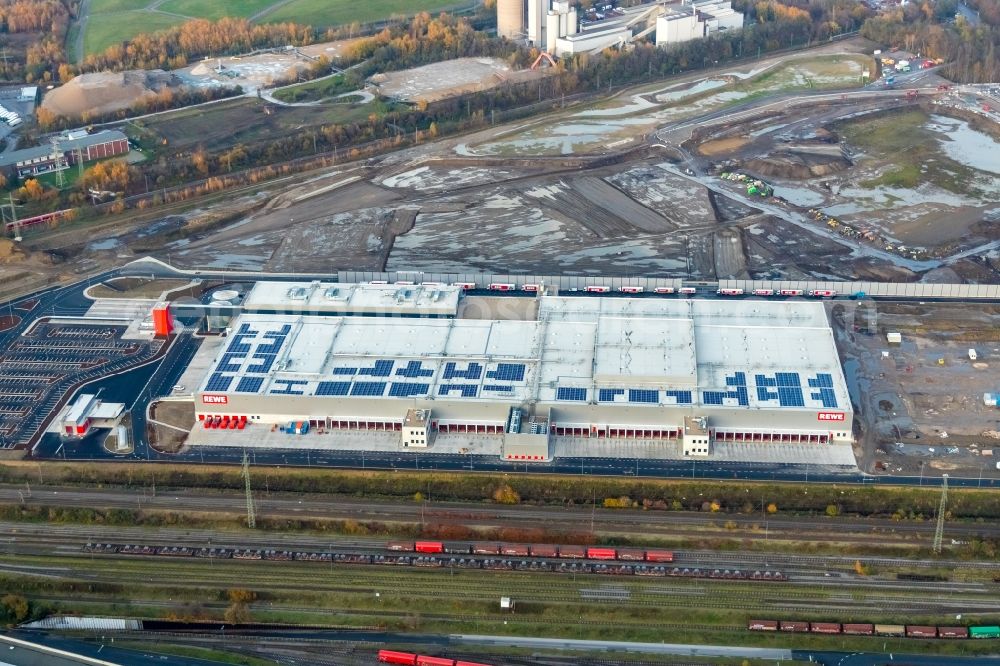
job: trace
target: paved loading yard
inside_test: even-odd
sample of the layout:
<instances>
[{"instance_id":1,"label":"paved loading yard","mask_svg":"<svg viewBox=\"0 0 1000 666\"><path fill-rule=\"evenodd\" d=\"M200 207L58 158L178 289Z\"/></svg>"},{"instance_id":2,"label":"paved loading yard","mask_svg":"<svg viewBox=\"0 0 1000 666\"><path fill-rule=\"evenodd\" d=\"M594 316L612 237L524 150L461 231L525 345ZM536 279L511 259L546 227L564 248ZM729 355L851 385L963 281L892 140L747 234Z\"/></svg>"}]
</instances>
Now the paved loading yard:
<instances>
[{"instance_id":1,"label":"paved loading yard","mask_svg":"<svg viewBox=\"0 0 1000 666\"><path fill-rule=\"evenodd\" d=\"M68 324L40 320L22 336L9 339L5 348L0 351L0 446L6 448L29 444L40 429L47 415L57 409L70 390L79 385L129 368L155 357L163 342L121 341L125 326Z\"/></svg>"}]
</instances>

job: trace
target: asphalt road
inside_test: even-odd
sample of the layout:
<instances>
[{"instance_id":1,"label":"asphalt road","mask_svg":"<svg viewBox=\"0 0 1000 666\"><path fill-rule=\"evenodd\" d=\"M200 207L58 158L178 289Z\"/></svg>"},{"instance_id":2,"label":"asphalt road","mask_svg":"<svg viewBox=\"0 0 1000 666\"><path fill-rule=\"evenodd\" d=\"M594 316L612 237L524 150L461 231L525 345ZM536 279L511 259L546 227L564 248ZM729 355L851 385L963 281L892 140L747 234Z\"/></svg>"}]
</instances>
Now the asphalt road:
<instances>
[{"instance_id":1,"label":"asphalt road","mask_svg":"<svg viewBox=\"0 0 1000 666\"><path fill-rule=\"evenodd\" d=\"M186 657L177 657L116 648L111 637L106 643L99 642L95 644L37 631L13 631L0 636L0 664L15 666L79 666L83 664L90 666L147 666L155 664L159 666L217 666L218 662L208 661Z\"/></svg>"}]
</instances>

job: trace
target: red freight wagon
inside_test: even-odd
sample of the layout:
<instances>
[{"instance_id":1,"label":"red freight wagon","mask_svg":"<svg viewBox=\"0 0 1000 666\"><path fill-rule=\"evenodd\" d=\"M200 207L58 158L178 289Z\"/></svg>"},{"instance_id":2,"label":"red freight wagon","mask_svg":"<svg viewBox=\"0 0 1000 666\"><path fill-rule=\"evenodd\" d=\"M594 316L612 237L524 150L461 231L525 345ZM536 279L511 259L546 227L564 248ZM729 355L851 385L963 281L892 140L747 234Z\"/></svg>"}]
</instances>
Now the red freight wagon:
<instances>
[{"instance_id":1,"label":"red freight wagon","mask_svg":"<svg viewBox=\"0 0 1000 666\"><path fill-rule=\"evenodd\" d=\"M674 562L674 554L670 551L654 549L647 549L645 559L649 562Z\"/></svg>"},{"instance_id":2,"label":"red freight wagon","mask_svg":"<svg viewBox=\"0 0 1000 666\"><path fill-rule=\"evenodd\" d=\"M618 549L618 559L625 561L645 561L645 552L641 549Z\"/></svg>"},{"instance_id":3,"label":"red freight wagon","mask_svg":"<svg viewBox=\"0 0 1000 666\"><path fill-rule=\"evenodd\" d=\"M497 555L500 551L500 546L496 543L485 543L481 542L479 543L474 543L472 547L472 551L474 554L485 555Z\"/></svg>"},{"instance_id":4,"label":"red freight wagon","mask_svg":"<svg viewBox=\"0 0 1000 666\"><path fill-rule=\"evenodd\" d=\"M968 637L969 632L967 627L938 627L938 637L943 638L960 638L964 639Z\"/></svg>"},{"instance_id":5,"label":"red freight wagon","mask_svg":"<svg viewBox=\"0 0 1000 666\"><path fill-rule=\"evenodd\" d=\"M802 633L809 632L809 622L791 621L780 621L779 626L780 630L786 632L791 632Z\"/></svg>"},{"instance_id":6,"label":"red freight wagon","mask_svg":"<svg viewBox=\"0 0 1000 666\"><path fill-rule=\"evenodd\" d=\"M611 548L587 548L587 558L601 560L612 560L616 559L617 553L615 549Z\"/></svg>"},{"instance_id":7,"label":"red freight wagon","mask_svg":"<svg viewBox=\"0 0 1000 666\"><path fill-rule=\"evenodd\" d=\"M418 655L416 659L416 666L454 666L455 659Z\"/></svg>"},{"instance_id":8,"label":"red freight wagon","mask_svg":"<svg viewBox=\"0 0 1000 666\"><path fill-rule=\"evenodd\" d=\"M553 558L558 557L558 551L555 545L535 544L530 546L531 555L536 557Z\"/></svg>"},{"instance_id":9,"label":"red freight wagon","mask_svg":"<svg viewBox=\"0 0 1000 666\"><path fill-rule=\"evenodd\" d=\"M527 545L513 544L503 544L501 547L501 555L520 556L529 556L529 549Z\"/></svg>"},{"instance_id":10,"label":"red freight wagon","mask_svg":"<svg viewBox=\"0 0 1000 666\"><path fill-rule=\"evenodd\" d=\"M564 545L559 547L559 557L564 558L569 558L580 559L586 557L586 550L583 546Z\"/></svg>"},{"instance_id":11,"label":"red freight wagon","mask_svg":"<svg viewBox=\"0 0 1000 666\"><path fill-rule=\"evenodd\" d=\"M378 654L378 661L383 663L400 664L410 666L414 666L417 662L417 654L405 653L386 650L380 650Z\"/></svg>"},{"instance_id":12,"label":"red freight wagon","mask_svg":"<svg viewBox=\"0 0 1000 666\"><path fill-rule=\"evenodd\" d=\"M865 623L845 623L843 626L843 633L851 635L874 635L874 625Z\"/></svg>"},{"instance_id":13,"label":"red freight wagon","mask_svg":"<svg viewBox=\"0 0 1000 666\"><path fill-rule=\"evenodd\" d=\"M907 625L906 628L906 637L923 638L937 638L937 627L931 626Z\"/></svg>"},{"instance_id":14,"label":"red freight wagon","mask_svg":"<svg viewBox=\"0 0 1000 666\"><path fill-rule=\"evenodd\" d=\"M812 633L827 634L841 634L841 625L838 623L830 623L814 622L810 624L810 630Z\"/></svg>"},{"instance_id":15,"label":"red freight wagon","mask_svg":"<svg viewBox=\"0 0 1000 666\"><path fill-rule=\"evenodd\" d=\"M416 552L421 553L444 553L443 542L417 541L414 547Z\"/></svg>"},{"instance_id":16,"label":"red freight wagon","mask_svg":"<svg viewBox=\"0 0 1000 666\"><path fill-rule=\"evenodd\" d=\"M778 621L762 620L751 620L748 624L748 629L752 631L778 631Z\"/></svg>"},{"instance_id":17,"label":"red freight wagon","mask_svg":"<svg viewBox=\"0 0 1000 666\"><path fill-rule=\"evenodd\" d=\"M404 542L392 541L387 543L386 548L391 551L401 551L412 552L414 549L413 542Z\"/></svg>"}]
</instances>

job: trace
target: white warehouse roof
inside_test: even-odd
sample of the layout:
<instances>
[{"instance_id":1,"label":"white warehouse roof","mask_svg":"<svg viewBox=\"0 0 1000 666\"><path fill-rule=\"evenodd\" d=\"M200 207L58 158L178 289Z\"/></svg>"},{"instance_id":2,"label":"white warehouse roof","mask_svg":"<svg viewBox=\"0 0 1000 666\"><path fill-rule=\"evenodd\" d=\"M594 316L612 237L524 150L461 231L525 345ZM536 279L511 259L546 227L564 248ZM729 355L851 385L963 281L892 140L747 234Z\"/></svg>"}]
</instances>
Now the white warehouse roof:
<instances>
[{"instance_id":1,"label":"white warehouse roof","mask_svg":"<svg viewBox=\"0 0 1000 666\"><path fill-rule=\"evenodd\" d=\"M244 311L296 312L307 313L370 314L397 315L401 314L447 316L453 316L457 313L458 303L462 293L462 287L445 285L359 284L265 281L256 283L246 296L243 303Z\"/></svg>"},{"instance_id":2,"label":"white warehouse roof","mask_svg":"<svg viewBox=\"0 0 1000 666\"><path fill-rule=\"evenodd\" d=\"M333 396L364 399L381 398L459 399L520 404L526 402L740 407L748 409L850 409L850 401L823 303L628 298L542 297L538 321L506 321L245 314L235 320L229 342L211 366L200 390L204 394Z\"/></svg>"}]
</instances>

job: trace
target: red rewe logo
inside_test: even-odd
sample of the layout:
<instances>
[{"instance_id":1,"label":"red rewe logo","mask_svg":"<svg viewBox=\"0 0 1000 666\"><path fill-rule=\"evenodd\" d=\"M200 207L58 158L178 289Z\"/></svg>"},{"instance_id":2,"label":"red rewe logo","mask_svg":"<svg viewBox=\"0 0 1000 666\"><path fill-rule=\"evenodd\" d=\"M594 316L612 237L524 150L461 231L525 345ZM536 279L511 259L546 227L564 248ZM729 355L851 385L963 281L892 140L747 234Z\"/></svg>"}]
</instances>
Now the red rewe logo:
<instances>
[{"instance_id":1,"label":"red rewe logo","mask_svg":"<svg viewBox=\"0 0 1000 666\"><path fill-rule=\"evenodd\" d=\"M819 412L817 415L817 419L820 421L845 421L846 416L845 413L839 412Z\"/></svg>"},{"instance_id":2,"label":"red rewe logo","mask_svg":"<svg viewBox=\"0 0 1000 666\"><path fill-rule=\"evenodd\" d=\"M224 395L207 394L203 394L202 399L203 404L228 404L228 396Z\"/></svg>"}]
</instances>

